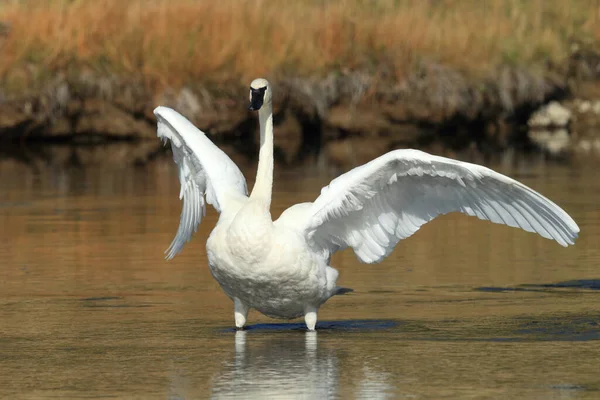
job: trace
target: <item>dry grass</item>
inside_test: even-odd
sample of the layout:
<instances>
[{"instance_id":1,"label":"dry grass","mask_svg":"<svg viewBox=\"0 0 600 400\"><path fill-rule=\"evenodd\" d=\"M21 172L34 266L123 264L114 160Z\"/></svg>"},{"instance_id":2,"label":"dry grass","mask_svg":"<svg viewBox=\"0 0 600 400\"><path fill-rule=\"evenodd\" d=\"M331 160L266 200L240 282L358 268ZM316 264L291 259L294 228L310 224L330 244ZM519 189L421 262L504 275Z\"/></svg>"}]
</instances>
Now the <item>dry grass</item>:
<instances>
[{"instance_id":1,"label":"dry grass","mask_svg":"<svg viewBox=\"0 0 600 400\"><path fill-rule=\"evenodd\" d=\"M422 60L432 60L471 73L477 73L504 63L532 66L561 61L568 55L571 39L600 40L600 2L596 0L334 0L86 0L0 0L0 20L10 23L10 34L0 44L0 78L27 81L35 78L20 75L27 65L39 66L37 74L50 76L57 71L88 68L103 74L142 77L147 84L158 86L176 86L192 82L218 82L231 79L247 81L256 76L313 76L336 70L364 69L375 72L385 70L399 79Z\"/></svg>"}]
</instances>

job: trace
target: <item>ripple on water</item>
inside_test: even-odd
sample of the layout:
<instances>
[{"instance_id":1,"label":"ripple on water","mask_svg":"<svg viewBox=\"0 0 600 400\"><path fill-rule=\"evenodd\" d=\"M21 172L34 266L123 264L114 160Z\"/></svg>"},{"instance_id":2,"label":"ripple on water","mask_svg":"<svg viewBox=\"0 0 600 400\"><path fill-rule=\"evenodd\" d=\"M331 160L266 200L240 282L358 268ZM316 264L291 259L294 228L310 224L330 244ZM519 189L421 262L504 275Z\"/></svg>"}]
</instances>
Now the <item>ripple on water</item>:
<instances>
[{"instance_id":1,"label":"ripple on water","mask_svg":"<svg viewBox=\"0 0 600 400\"><path fill-rule=\"evenodd\" d=\"M475 291L490 292L503 292L526 291L538 292L543 291L547 292L551 289L577 289L600 290L600 279L577 279L575 280L571 280L553 283L541 284L524 284L514 287L500 287L488 286L478 287L474 289Z\"/></svg>"},{"instance_id":2,"label":"ripple on water","mask_svg":"<svg viewBox=\"0 0 600 400\"><path fill-rule=\"evenodd\" d=\"M347 332L380 330L393 328L399 325L398 321L388 320L349 320L345 321L321 321L317 323L316 329L319 331L342 331ZM257 324L247 326L244 330L251 332L289 331L307 331L306 326L303 322L299 323L289 323ZM236 328L227 328L222 332L235 332Z\"/></svg>"}]
</instances>

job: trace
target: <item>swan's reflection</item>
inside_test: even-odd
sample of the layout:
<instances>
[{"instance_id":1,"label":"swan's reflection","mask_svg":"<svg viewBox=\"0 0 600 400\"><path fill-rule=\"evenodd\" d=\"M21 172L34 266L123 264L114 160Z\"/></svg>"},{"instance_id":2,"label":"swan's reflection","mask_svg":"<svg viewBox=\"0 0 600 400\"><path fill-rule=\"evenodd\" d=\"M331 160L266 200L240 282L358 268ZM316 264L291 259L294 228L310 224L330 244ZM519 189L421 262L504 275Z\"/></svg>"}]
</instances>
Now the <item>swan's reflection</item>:
<instances>
[{"instance_id":1,"label":"swan's reflection","mask_svg":"<svg viewBox=\"0 0 600 400\"><path fill-rule=\"evenodd\" d=\"M225 363L224 370L213 382L212 398L227 398L231 397L250 398L328 398L335 397L338 389L338 359L332 351L318 350L317 332L307 332L302 335L268 335L268 337L253 337L253 343L247 343L247 331L237 331L235 335L235 352L234 361Z\"/></svg>"},{"instance_id":2,"label":"swan's reflection","mask_svg":"<svg viewBox=\"0 0 600 400\"><path fill-rule=\"evenodd\" d=\"M238 330L235 334L235 354L232 361L225 362L223 370L212 383L212 398L238 398L251 399L260 398L289 399L301 398L316 399L339 398L351 393L353 398L376 399L392 398L395 387L391 382L390 375L379 371L377 367L363 361L357 364L353 362L344 367L346 361L340 362L337 349L341 343L337 340L335 346L318 345L318 332L308 332L301 334L273 334L261 335ZM344 381L349 382L351 387L342 387L340 383L340 375L344 375ZM350 356L344 351L344 357Z\"/></svg>"}]
</instances>

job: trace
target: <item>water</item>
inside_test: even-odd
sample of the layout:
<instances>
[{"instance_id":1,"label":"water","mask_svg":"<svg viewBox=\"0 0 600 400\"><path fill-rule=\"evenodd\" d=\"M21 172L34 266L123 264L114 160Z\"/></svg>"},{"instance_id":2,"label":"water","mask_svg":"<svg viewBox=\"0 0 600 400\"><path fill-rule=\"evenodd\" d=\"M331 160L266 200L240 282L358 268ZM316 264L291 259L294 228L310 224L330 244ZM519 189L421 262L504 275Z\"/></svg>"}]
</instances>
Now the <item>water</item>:
<instances>
[{"instance_id":1,"label":"water","mask_svg":"<svg viewBox=\"0 0 600 400\"><path fill-rule=\"evenodd\" d=\"M600 293L599 289L600 267L600 183L593 167L525 162L491 165L544 193L566 209L579 224L583 232L575 247L565 248L531 234L456 214L439 218L402 243L386 261L377 265L360 265L349 250L336 255L332 262L340 271L339 284L356 289L354 293L331 299L321 310L317 334L304 332L302 321L283 322L250 312L248 331L234 332L231 303L208 273L204 243L217 217L211 209L194 239L174 261L164 262L163 255L177 228L180 209L178 180L171 160L160 158L147 167L64 168L9 160L0 161L0 398L28 398L359 398L370 399L397 398L435 399L474 398L592 399L600 397ZM333 175L307 169L277 173L273 207L275 217L292 202L312 200Z\"/></svg>"}]
</instances>

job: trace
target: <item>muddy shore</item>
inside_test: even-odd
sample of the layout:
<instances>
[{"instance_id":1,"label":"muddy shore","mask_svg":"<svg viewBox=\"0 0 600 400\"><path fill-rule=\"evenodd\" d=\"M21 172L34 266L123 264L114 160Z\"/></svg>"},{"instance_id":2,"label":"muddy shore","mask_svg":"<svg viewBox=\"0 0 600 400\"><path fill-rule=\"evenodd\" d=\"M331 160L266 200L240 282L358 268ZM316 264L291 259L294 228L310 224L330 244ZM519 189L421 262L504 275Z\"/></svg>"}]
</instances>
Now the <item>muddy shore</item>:
<instances>
[{"instance_id":1,"label":"muddy shore","mask_svg":"<svg viewBox=\"0 0 600 400\"><path fill-rule=\"evenodd\" d=\"M458 71L436 64L423 65L401 82L393 82L385 77L359 73L334 74L318 79L289 78L274 81L275 95L276 157L281 164L293 165L321 161L344 167L359 164L394 148L419 148L446 154L456 151L470 150L486 155L514 148L545 151L554 156L571 156L577 153L600 154L600 57L574 55L561 72L534 72L521 68L505 66L478 80L468 79ZM98 144L125 142L131 144L118 154L106 150L92 157L86 152L70 152L62 157L61 163L95 164L104 162L143 163L165 152L156 137L153 110L159 104L175 108L208 134L212 140L233 156L250 160L256 157L258 144L256 116L246 110L246 87L238 83L220 84L212 87L186 86L179 89L153 90L142 83L84 73L58 75L41 88L10 96L0 87L0 140L5 154L15 147L75 144L88 149ZM543 134L532 134L526 124L535 111L552 101L557 101L572 113L565 127L542 126ZM561 141L558 150L543 143L549 140ZM562 129L557 139L554 128Z\"/></svg>"}]
</instances>

